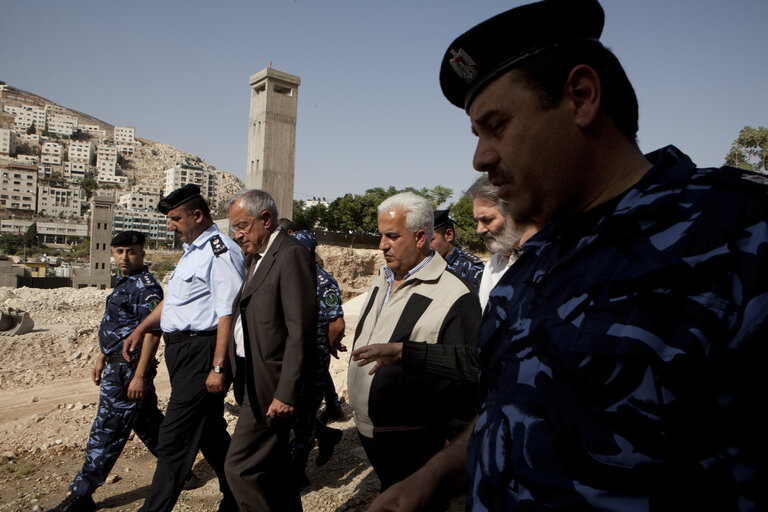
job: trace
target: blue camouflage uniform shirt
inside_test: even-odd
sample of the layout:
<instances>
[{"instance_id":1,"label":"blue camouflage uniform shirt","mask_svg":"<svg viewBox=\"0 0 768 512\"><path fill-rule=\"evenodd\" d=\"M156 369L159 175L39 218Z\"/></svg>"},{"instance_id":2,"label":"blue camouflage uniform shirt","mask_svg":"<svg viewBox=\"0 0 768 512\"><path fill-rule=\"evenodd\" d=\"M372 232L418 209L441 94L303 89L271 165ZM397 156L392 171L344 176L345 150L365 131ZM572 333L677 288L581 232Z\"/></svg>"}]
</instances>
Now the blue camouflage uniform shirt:
<instances>
[{"instance_id":1,"label":"blue camouflage uniform shirt","mask_svg":"<svg viewBox=\"0 0 768 512\"><path fill-rule=\"evenodd\" d=\"M448 270L468 283L473 292L477 294L484 267L484 263L475 255L465 252L458 245L445 258Z\"/></svg>"},{"instance_id":2,"label":"blue camouflage uniform shirt","mask_svg":"<svg viewBox=\"0 0 768 512\"><path fill-rule=\"evenodd\" d=\"M765 424L762 420L765 350L768 321L768 178L732 168L698 170L688 158L671 145L646 156L654 165L641 181L617 199L594 210L552 223L526 244L522 256L491 293L479 337L481 411L468 445L467 467L470 483L467 510L730 510L755 508L764 493Z\"/></svg>"},{"instance_id":3,"label":"blue camouflage uniform shirt","mask_svg":"<svg viewBox=\"0 0 768 512\"><path fill-rule=\"evenodd\" d=\"M99 329L99 341L102 353L106 355L121 353L123 345L123 341L135 328L155 307L163 298L163 292L161 287L145 266L142 271L128 276L119 276L113 292L107 297L105 311Z\"/></svg>"},{"instance_id":4,"label":"blue camouflage uniform shirt","mask_svg":"<svg viewBox=\"0 0 768 512\"><path fill-rule=\"evenodd\" d=\"M341 296L339 287L335 279L326 271L316 263L317 277L318 325L318 345L323 345L328 346L329 328L329 322L344 315L341 305Z\"/></svg>"}]
</instances>

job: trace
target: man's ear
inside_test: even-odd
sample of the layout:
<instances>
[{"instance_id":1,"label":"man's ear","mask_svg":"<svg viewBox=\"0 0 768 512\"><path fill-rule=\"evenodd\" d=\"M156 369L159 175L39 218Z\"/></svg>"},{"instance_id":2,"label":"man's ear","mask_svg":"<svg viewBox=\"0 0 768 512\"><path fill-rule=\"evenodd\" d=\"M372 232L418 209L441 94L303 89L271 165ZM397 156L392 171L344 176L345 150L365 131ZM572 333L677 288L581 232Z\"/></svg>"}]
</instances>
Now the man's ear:
<instances>
[{"instance_id":1,"label":"man's ear","mask_svg":"<svg viewBox=\"0 0 768 512\"><path fill-rule=\"evenodd\" d=\"M272 228L273 220L272 216L270 211L266 210L262 211L260 216L262 220L264 223L266 229L269 230Z\"/></svg>"},{"instance_id":2,"label":"man's ear","mask_svg":"<svg viewBox=\"0 0 768 512\"><path fill-rule=\"evenodd\" d=\"M444 236L446 240L450 243L453 243L455 240L455 232L453 228L447 228L445 231Z\"/></svg>"},{"instance_id":3,"label":"man's ear","mask_svg":"<svg viewBox=\"0 0 768 512\"><path fill-rule=\"evenodd\" d=\"M574 67L567 77L564 89L563 99L569 100L573 106L574 123L582 129L587 129L593 125L600 111L602 96L601 80L596 70L590 66L581 64Z\"/></svg>"},{"instance_id":4,"label":"man's ear","mask_svg":"<svg viewBox=\"0 0 768 512\"><path fill-rule=\"evenodd\" d=\"M422 248L426 245L430 245L431 241L427 241L426 231L422 229L419 229L415 234L416 243L417 247L421 249Z\"/></svg>"},{"instance_id":5,"label":"man's ear","mask_svg":"<svg viewBox=\"0 0 768 512\"><path fill-rule=\"evenodd\" d=\"M199 209L195 209L192 214L194 217L196 223L200 223L203 221L204 217L203 212Z\"/></svg>"}]
</instances>

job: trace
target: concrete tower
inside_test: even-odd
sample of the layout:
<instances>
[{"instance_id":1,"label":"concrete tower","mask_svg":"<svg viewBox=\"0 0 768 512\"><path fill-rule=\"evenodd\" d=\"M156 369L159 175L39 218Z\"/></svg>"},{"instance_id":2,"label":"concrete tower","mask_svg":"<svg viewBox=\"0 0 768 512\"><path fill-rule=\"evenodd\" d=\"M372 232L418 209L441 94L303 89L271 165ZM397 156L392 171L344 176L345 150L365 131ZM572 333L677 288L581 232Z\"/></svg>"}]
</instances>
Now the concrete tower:
<instances>
[{"instance_id":1,"label":"concrete tower","mask_svg":"<svg viewBox=\"0 0 768 512\"><path fill-rule=\"evenodd\" d=\"M251 95L246 186L250 189L254 188L266 190L275 199L280 217L292 218L294 179L296 129L298 90L301 78L268 67L250 77Z\"/></svg>"}]
</instances>

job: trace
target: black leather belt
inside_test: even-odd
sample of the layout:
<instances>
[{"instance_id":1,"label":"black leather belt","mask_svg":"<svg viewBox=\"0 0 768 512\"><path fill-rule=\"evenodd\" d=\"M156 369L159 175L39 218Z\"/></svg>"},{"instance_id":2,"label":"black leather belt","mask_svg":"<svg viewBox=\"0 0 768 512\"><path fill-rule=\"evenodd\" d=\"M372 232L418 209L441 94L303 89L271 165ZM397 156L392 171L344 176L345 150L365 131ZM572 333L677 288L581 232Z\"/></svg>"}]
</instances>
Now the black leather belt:
<instances>
[{"instance_id":1,"label":"black leather belt","mask_svg":"<svg viewBox=\"0 0 768 512\"><path fill-rule=\"evenodd\" d=\"M176 331L168 333L163 333L163 338L166 344L173 344L181 342L194 337L210 336L214 336L217 334L217 330L213 330L203 331Z\"/></svg>"},{"instance_id":2,"label":"black leather belt","mask_svg":"<svg viewBox=\"0 0 768 512\"><path fill-rule=\"evenodd\" d=\"M112 364L129 363L132 361L126 361L123 356L122 353L116 353L114 354L109 354L105 355L105 358L106 364Z\"/></svg>"}]
</instances>

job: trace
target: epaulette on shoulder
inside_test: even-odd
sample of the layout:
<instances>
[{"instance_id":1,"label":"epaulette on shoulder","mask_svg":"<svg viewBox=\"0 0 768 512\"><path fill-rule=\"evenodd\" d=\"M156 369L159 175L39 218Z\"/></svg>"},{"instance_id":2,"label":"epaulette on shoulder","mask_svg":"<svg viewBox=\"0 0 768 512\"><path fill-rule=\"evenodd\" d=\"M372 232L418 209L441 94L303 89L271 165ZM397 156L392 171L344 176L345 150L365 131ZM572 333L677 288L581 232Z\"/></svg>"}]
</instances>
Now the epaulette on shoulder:
<instances>
[{"instance_id":1,"label":"epaulette on shoulder","mask_svg":"<svg viewBox=\"0 0 768 512\"><path fill-rule=\"evenodd\" d=\"M705 184L724 189L729 189L743 194L763 204L768 197L768 175L726 166L721 168L700 169L693 177L692 182L699 184Z\"/></svg>"},{"instance_id":2,"label":"epaulette on shoulder","mask_svg":"<svg viewBox=\"0 0 768 512\"><path fill-rule=\"evenodd\" d=\"M214 255L218 256L227 252L228 248L219 235L214 235L210 240L210 242Z\"/></svg>"},{"instance_id":3,"label":"epaulette on shoulder","mask_svg":"<svg viewBox=\"0 0 768 512\"><path fill-rule=\"evenodd\" d=\"M464 252L464 257L468 260L470 261L474 264L481 264L483 263L481 259L473 254L466 252Z\"/></svg>"},{"instance_id":4,"label":"epaulette on shoulder","mask_svg":"<svg viewBox=\"0 0 768 512\"><path fill-rule=\"evenodd\" d=\"M158 285L157 281L153 278L151 274L147 273L143 273L141 277L142 283L143 283L145 287L149 287Z\"/></svg>"}]
</instances>

